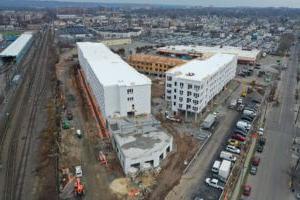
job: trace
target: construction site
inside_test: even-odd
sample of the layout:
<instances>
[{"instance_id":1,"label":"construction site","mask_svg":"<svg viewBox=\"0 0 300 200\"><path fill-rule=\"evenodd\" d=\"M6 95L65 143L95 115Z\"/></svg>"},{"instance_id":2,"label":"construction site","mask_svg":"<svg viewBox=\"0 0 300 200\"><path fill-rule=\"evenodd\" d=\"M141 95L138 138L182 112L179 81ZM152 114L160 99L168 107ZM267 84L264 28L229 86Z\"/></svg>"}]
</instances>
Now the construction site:
<instances>
[{"instance_id":1,"label":"construction site","mask_svg":"<svg viewBox=\"0 0 300 200\"><path fill-rule=\"evenodd\" d=\"M256 131L263 122L258 122L263 116L265 100L275 106L281 103L278 97L278 83L284 64L275 61L277 57L267 58L260 60L265 69L260 71L252 65L258 62L257 58L249 65L238 65L238 57L234 54L229 55L219 54L195 60L185 60L155 55L133 55L125 60L111 50L104 44L93 42L79 42L75 45L66 47L58 44L55 32L52 28L46 26L40 31L32 32L25 42L21 37L13 46L21 45L17 53L11 54L9 49L0 55L4 63L1 72L5 93L0 105L1 112L0 137L1 146L0 153L2 199L168 199L174 199L202 197L208 199L229 198L228 194L234 194L234 189L251 148L256 142L256 136L249 135L246 144L240 148L243 152L237 156L237 162L232 162L231 176L225 178L225 186L222 191L215 190L204 183L205 178L211 175L210 168L214 159L218 159L221 148L226 146L231 133L246 104L254 101L263 103L254 121L252 131ZM205 129L202 122L210 121ZM208 99L201 99L208 94Z\"/></svg>"}]
</instances>

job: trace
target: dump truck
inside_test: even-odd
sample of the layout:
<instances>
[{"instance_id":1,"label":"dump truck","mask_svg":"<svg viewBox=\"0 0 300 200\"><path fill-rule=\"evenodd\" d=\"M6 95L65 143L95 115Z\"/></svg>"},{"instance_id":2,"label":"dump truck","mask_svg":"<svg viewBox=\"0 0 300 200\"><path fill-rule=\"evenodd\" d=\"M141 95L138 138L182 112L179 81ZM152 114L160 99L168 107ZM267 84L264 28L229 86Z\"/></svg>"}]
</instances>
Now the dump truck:
<instances>
[{"instance_id":1,"label":"dump truck","mask_svg":"<svg viewBox=\"0 0 300 200\"><path fill-rule=\"evenodd\" d=\"M219 169L219 171L218 176L221 181L226 182L227 179L230 173L231 167L231 162L227 160L223 160Z\"/></svg>"}]
</instances>

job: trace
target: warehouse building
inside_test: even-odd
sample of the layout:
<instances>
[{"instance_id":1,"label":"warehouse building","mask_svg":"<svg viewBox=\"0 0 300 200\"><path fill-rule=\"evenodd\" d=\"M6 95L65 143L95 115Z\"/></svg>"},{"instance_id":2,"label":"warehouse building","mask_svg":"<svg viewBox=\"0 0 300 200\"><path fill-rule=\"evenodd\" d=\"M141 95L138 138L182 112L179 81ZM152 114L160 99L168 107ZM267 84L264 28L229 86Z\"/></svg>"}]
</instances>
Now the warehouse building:
<instances>
[{"instance_id":1,"label":"warehouse building","mask_svg":"<svg viewBox=\"0 0 300 200\"><path fill-rule=\"evenodd\" d=\"M21 35L12 43L5 49L0 53L0 58L1 58L3 62L14 62L19 63L20 61L27 52L31 45L33 40L33 34L30 32L26 32Z\"/></svg>"},{"instance_id":2,"label":"warehouse building","mask_svg":"<svg viewBox=\"0 0 300 200\"><path fill-rule=\"evenodd\" d=\"M127 175L135 174L136 172L141 171L152 169L157 167L161 164L162 160L166 158L168 154L172 151L173 147L173 138L169 135L162 131L160 127L160 122L155 119L150 115L145 117L141 117L133 119L128 118L124 119L110 119L109 126L113 136L112 141L113 146L116 151L124 172Z\"/></svg>"},{"instance_id":3,"label":"warehouse building","mask_svg":"<svg viewBox=\"0 0 300 200\"><path fill-rule=\"evenodd\" d=\"M151 55L139 54L135 54L130 56L129 56L128 60L129 64L135 68L138 71L147 75L159 77L164 77L166 71L174 67L182 64L186 62L180 59L160 56Z\"/></svg>"},{"instance_id":4,"label":"warehouse building","mask_svg":"<svg viewBox=\"0 0 300 200\"><path fill-rule=\"evenodd\" d=\"M210 101L225 87L227 83L235 77L237 64L237 56L228 54L217 54L206 60L198 60L196 59L189 62L178 67L176 67L166 72L166 78L165 97L171 106L172 110L175 114L182 112L186 114L193 113L197 118L197 114L201 113Z\"/></svg>"},{"instance_id":5,"label":"warehouse building","mask_svg":"<svg viewBox=\"0 0 300 200\"><path fill-rule=\"evenodd\" d=\"M82 42L77 43L79 62L82 69L85 75L85 77L90 87L93 92L102 113L106 117L121 116L119 117L145 114L149 114L151 111L151 80L144 75L138 72L124 61L122 60L120 56L114 53L107 47L103 44L99 43Z\"/></svg>"},{"instance_id":6,"label":"warehouse building","mask_svg":"<svg viewBox=\"0 0 300 200\"><path fill-rule=\"evenodd\" d=\"M189 56L193 58L207 58L219 53L226 54L232 54L237 56L238 62L240 64L255 64L260 57L261 55L261 51L256 49L245 49L237 47L229 46L216 46L212 47L204 46L196 46L192 45L188 46L181 45L178 45L174 46L170 46L162 47L157 49L158 53L164 55L169 55L181 57Z\"/></svg>"}]
</instances>

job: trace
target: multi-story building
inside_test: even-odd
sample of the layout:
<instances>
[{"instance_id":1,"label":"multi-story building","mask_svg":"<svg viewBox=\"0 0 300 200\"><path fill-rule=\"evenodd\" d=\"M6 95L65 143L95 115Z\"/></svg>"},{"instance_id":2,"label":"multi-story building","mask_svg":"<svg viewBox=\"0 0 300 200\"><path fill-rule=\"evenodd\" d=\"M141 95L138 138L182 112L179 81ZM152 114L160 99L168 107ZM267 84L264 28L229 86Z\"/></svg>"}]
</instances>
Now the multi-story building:
<instances>
[{"instance_id":1,"label":"multi-story building","mask_svg":"<svg viewBox=\"0 0 300 200\"><path fill-rule=\"evenodd\" d=\"M200 58L206 58L219 53L224 54L231 54L236 55L239 63L242 64L254 64L258 61L257 60L261 55L261 51L256 49L244 49L239 47L227 46L215 46L211 47L207 46L196 46L192 45L188 46L184 45L177 45L173 46L169 46L158 48L158 53L165 55L187 56L195 57Z\"/></svg>"},{"instance_id":2,"label":"multi-story building","mask_svg":"<svg viewBox=\"0 0 300 200\"><path fill-rule=\"evenodd\" d=\"M123 170L126 175L158 167L172 149L173 138L164 132L160 127L160 123L151 116L151 80L144 75L138 72L124 61L116 54L110 51L110 49L103 44L99 43L83 42L77 42L79 62L83 72L85 80L88 84L102 113L108 122L107 127L112 136L111 138L112 144L116 152ZM133 116L140 115L137 117Z\"/></svg>"},{"instance_id":3,"label":"multi-story building","mask_svg":"<svg viewBox=\"0 0 300 200\"><path fill-rule=\"evenodd\" d=\"M167 71L166 76L165 97L167 101L171 104L172 111L176 114L181 111L184 111L186 113L194 113L196 117L207 105L224 87L231 80L235 77L237 64L237 55L221 54L217 54L206 60L198 60L196 59L189 62L180 66Z\"/></svg>"},{"instance_id":4,"label":"multi-story building","mask_svg":"<svg viewBox=\"0 0 300 200\"><path fill-rule=\"evenodd\" d=\"M185 63L185 61L180 59L172 58L165 57L152 55L139 54L136 54L129 56L128 60L129 64L135 68L138 71L147 75L150 75L160 77L165 77L165 72L173 67L181 65Z\"/></svg>"},{"instance_id":5,"label":"multi-story building","mask_svg":"<svg viewBox=\"0 0 300 200\"><path fill-rule=\"evenodd\" d=\"M77 42L79 62L85 76L85 78L94 95L97 102L104 117L111 117L115 115L122 116L148 114L151 112L151 80L144 75L138 72L124 61L122 60L120 56L114 53L107 47L103 44L99 43L83 42Z\"/></svg>"}]
</instances>

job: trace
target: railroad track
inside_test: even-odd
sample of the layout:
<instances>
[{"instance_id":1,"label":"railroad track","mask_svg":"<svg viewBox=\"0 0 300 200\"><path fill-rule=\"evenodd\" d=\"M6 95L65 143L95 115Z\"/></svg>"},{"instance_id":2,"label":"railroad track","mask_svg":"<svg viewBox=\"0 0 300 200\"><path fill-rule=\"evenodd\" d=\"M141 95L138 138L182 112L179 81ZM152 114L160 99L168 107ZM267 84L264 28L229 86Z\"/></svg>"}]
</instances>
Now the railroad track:
<instances>
[{"instance_id":1,"label":"railroad track","mask_svg":"<svg viewBox=\"0 0 300 200\"><path fill-rule=\"evenodd\" d=\"M37 86L34 99L33 106L30 113L29 123L26 130L26 139L22 149L21 160L19 167L17 171L18 182L17 186L16 197L15 199L21 199L23 188L26 171L31 144L32 138L34 131L35 120L38 107L38 102L39 104L40 99L45 92L46 86L45 82L46 76L46 68L43 68L45 69L39 71L38 78L36 86ZM36 66L47 66L47 59L41 59L41 64ZM46 48L45 54L44 54L43 58L47 58L49 53L49 48ZM48 37L45 42L46 46L47 46L49 42ZM38 83L42 83L42 85L39 85Z\"/></svg>"},{"instance_id":2,"label":"railroad track","mask_svg":"<svg viewBox=\"0 0 300 200\"><path fill-rule=\"evenodd\" d=\"M39 101L41 96L45 92L45 87L44 80L46 76L46 68L43 66L47 65L47 58L48 50L47 46L49 41L49 35L48 30L42 37L41 41L38 45L36 54L32 60L33 61L27 64L31 67L26 70L25 76L26 76L24 83L25 87L22 91L23 95L23 98L17 99L16 109L10 119L20 124L24 120L23 112L30 108L29 113L28 123L25 132L25 139L21 153L21 162L17 162L18 151L20 150L19 145L19 138L21 131L15 126L11 127L7 126L6 133L10 127L12 129L12 134L8 149L8 154L6 164L5 176L4 189L2 195L2 199L6 200L21 199L22 192L26 170L27 163L30 150L30 146L32 138L34 126L35 119ZM0 142L4 143L3 142L4 139L0 138ZM19 164L17 171L16 170L17 164ZM2 137L5 138L4 133Z\"/></svg>"}]
</instances>

